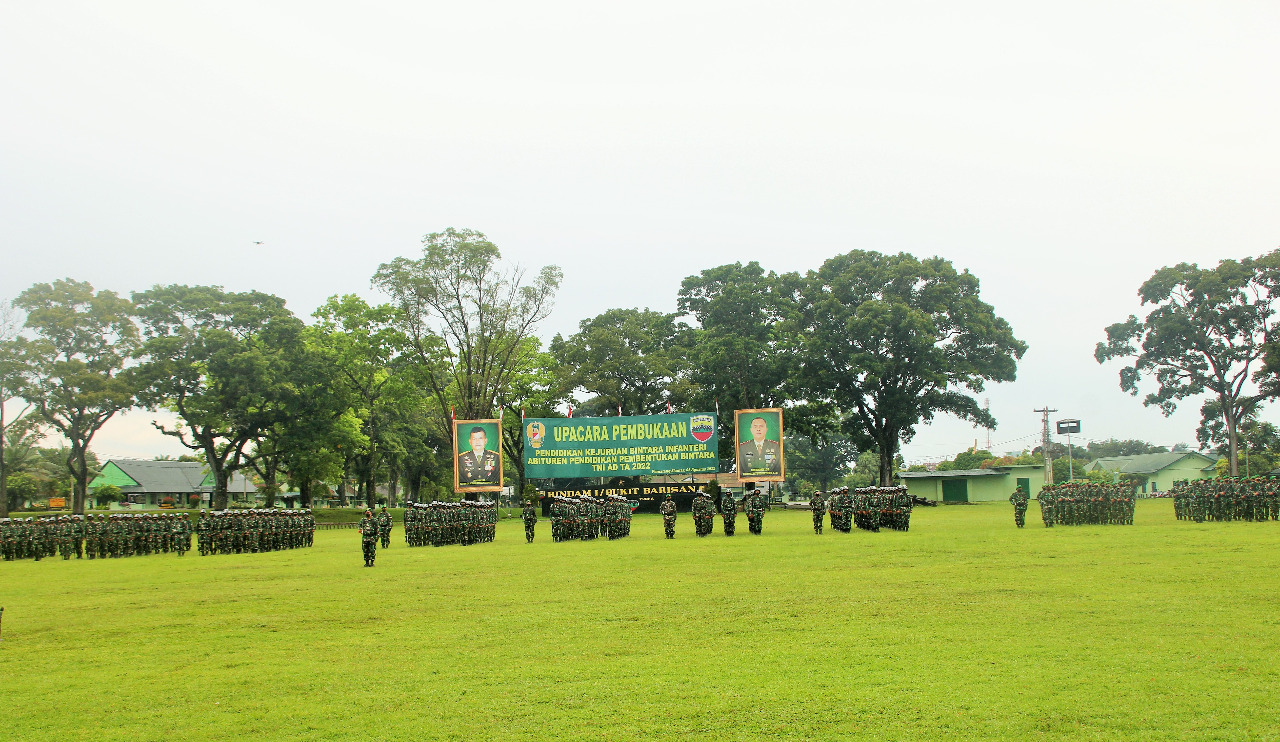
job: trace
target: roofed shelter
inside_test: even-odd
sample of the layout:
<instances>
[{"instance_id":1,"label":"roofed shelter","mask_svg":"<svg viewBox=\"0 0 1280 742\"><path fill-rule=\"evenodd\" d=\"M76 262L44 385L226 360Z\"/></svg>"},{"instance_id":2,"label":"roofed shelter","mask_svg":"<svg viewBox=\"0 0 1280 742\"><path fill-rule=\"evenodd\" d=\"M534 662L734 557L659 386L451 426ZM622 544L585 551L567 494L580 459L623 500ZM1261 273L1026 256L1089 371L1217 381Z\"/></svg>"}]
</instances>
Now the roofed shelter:
<instances>
[{"instance_id":1,"label":"roofed shelter","mask_svg":"<svg viewBox=\"0 0 1280 742\"><path fill-rule=\"evenodd\" d=\"M1029 497L1036 497L1044 483L1044 467L1037 465L1005 465L984 469L913 472L899 472L899 477L912 496L940 502L956 502L1007 501L1016 488L1022 487Z\"/></svg>"},{"instance_id":2,"label":"roofed shelter","mask_svg":"<svg viewBox=\"0 0 1280 742\"><path fill-rule=\"evenodd\" d=\"M162 460L110 459L103 467L100 474L89 483L90 492L103 485L115 485L126 495L131 503L146 506L157 506L168 496L177 504L185 507L191 494L205 495L212 492L215 486L213 476L202 463ZM235 472L229 482L229 492L233 499L238 495L257 492L256 486L241 472Z\"/></svg>"},{"instance_id":3,"label":"roofed shelter","mask_svg":"<svg viewBox=\"0 0 1280 742\"><path fill-rule=\"evenodd\" d=\"M1192 481L1215 478L1216 459L1197 452L1174 452L1170 453L1155 453L1097 459L1086 466L1086 471L1106 470L1121 475L1129 475L1138 486L1141 493L1150 493L1170 489L1177 481Z\"/></svg>"}]
</instances>

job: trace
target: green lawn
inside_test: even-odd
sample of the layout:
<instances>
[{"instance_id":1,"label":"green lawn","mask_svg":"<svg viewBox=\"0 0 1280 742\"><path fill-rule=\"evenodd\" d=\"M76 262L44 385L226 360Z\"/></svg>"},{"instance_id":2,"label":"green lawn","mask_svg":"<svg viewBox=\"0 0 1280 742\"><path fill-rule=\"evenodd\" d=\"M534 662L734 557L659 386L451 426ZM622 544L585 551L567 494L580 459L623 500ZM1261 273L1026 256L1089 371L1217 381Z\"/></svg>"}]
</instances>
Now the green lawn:
<instances>
[{"instance_id":1,"label":"green lawn","mask_svg":"<svg viewBox=\"0 0 1280 742\"><path fill-rule=\"evenodd\" d=\"M628 541L553 544L543 519L535 545L526 545L518 521L502 521L495 544L407 549L399 528L374 569L363 568L355 531L321 531L312 549L257 555L200 557L195 553L88 562L0 563L0 604L4 607L0 665L0 736L7 740L235 740L860 739L1134 739L1257 740L1280 739L1280 523L1177 523L1169 500L1140 502L1133 526L1043 528L1037 521L1017 531L1008 504L916 509L911 532L812 535L808 512L772 511L759 538L749 535L742 515L737 537L694 538L691 517L681 514L676 541L665 541L658 516L638 516Z\"/></svg>"}]
</instances>

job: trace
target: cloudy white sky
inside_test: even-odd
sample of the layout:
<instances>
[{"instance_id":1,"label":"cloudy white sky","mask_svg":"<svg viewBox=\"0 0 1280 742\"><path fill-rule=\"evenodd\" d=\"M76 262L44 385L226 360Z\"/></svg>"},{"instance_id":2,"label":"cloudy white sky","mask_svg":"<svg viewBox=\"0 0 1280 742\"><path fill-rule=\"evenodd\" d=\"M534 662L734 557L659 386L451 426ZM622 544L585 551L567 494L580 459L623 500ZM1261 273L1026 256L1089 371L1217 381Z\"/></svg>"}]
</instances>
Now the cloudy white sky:
<instances>
[{"instance_id":1,"label":"cloudy white sky","mask_svg":"<svg viewBox=\"0 0 1280 742\"><path fill-rule=\"evenodd\" d=\"M1280 246L1280 44L1280 5L1272 2L859 2L497 3L49 2L8 3L0 29L0 297L11 298L33 283L70 275L123 293L161 283L206 283L278 293L302 316L335 292L374 295L367 281L380 262L416 252L421 235L451 226L483 230L515 263L562 265L566 281L543 336L575 331L579 320L620 305L673 311L681 278L724 262L756 260L775 271L810 270L832 255L855 248L943 256L980 277L984 296L1030 346L1016 382L989 388L997 452L1033 444L1045 403L1084 421L1085 438L1137 437L1165 444L1194 440L1198 400L1167 419L1118 390L1116 364L1100 367L1091 357L1105 326L1138 311L1136 288L1159 266L1261 254ZM180 452L148 426L151 413L133 412L104 429L95 448L106 457ZM910 461L936 460L962 450L979 435L963 422L938 421L904 449Z\"/></svg>"}]
</instances>

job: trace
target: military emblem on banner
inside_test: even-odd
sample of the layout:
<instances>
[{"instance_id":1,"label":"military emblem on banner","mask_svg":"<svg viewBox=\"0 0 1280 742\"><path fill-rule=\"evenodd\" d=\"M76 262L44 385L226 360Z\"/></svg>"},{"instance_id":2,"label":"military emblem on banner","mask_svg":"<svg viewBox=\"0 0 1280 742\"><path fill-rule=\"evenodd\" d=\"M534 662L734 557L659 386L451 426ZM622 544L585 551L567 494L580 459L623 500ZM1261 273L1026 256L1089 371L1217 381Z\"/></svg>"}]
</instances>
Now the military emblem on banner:
<instances>
[{"instance_id":1,"label":"military emblem on banner","mask_svg":"<svg viewBox=\"0 0 1280 742\"><path fill-rule=\"evenodd\" d=\"M715 419L713 415L707 414L698 414L690 417L690 430L692 435L697 441L705 443L715 434Z\"/></svg>"},{"instance_id":2,"label":"military emblem on banner","mask_svg":"<svg viewBox=\"0 0 1280 742\"><path fill-rule=\"evenodd\" d=\"M535 449L540 449L543 445L545 434L545 427L541 422L530 422L526 427L526 433L531 446Z\"/></svg>"}]
</instances>

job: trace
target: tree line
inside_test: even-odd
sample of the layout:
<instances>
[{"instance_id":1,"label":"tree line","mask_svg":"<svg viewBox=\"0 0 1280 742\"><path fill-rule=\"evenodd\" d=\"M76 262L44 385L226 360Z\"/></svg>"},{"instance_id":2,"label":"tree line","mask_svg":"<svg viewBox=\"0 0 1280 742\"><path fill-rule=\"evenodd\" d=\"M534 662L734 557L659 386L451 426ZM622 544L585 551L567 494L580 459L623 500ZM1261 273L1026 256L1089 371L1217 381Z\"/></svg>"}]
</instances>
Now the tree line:
<instances>
[{"instance_id":1,"label":"tree line","mask_svg":"<svg viewBox=\"0 0 1280 742\"><path fill-rule=\"evenodd\" d=\"M388 300L374 305L354 294L331 297L304 322L273 294L208 286L160 285L124 296L70 278L31 286L11 303L26 317L19 327L10 312L0 344L0 397L25 399L29 413L20 421L0 419L0 427L39 426L67 441L62 462L72 482L73 509L83 512L91 466L93 437L114 414L135 407L172 412L176 424L154 424L203 460L214 478L214 508L225 507L230 474L250 469L269 502L287 484L307 503L321 489L373 503L378 484L414 500L447 495L452 480L452 419L503 418L502 449L511 462L522 460L521 416L602 415L720 410L723 470L732 468L732 409L784 407L796 467L806 481L828 483L856 460L875 466L874 482L890 484L901 461L898 449L937 414L949 414L989 428L997 423L975 398L989 382L1011 382L1027 346L981 297L978 278L943 259L857 250L835 256L808 272L774 273L754 262L719 265L683 279L673 313L618 307L580 321L578 332L543 343L535 333L550 312L563 275L555 265L531 273L504 264L498 247L477 231L450 229L423 237L420 255L382 263L370 281ZM1162 388L1146 401L1171 410L1172 400L1212 387L1207 380L1175 382L1143 341L1141 355L1133 343L1165 316L1112 326L1097 358L1138 356L1120 379L1132 392L1141 374L1153 370ZM1256 403L1243 410L1239 398L1218 396L1225 430L1204 434L1231 437ZM519 465L510 467L511 484L524 488ZM6 485L4 447L0 442L0 489ZM1229 301L1258 287L1256 276ZM1239 316L1220 327L1241 327Z\"/></svg>"}]
</instances>

